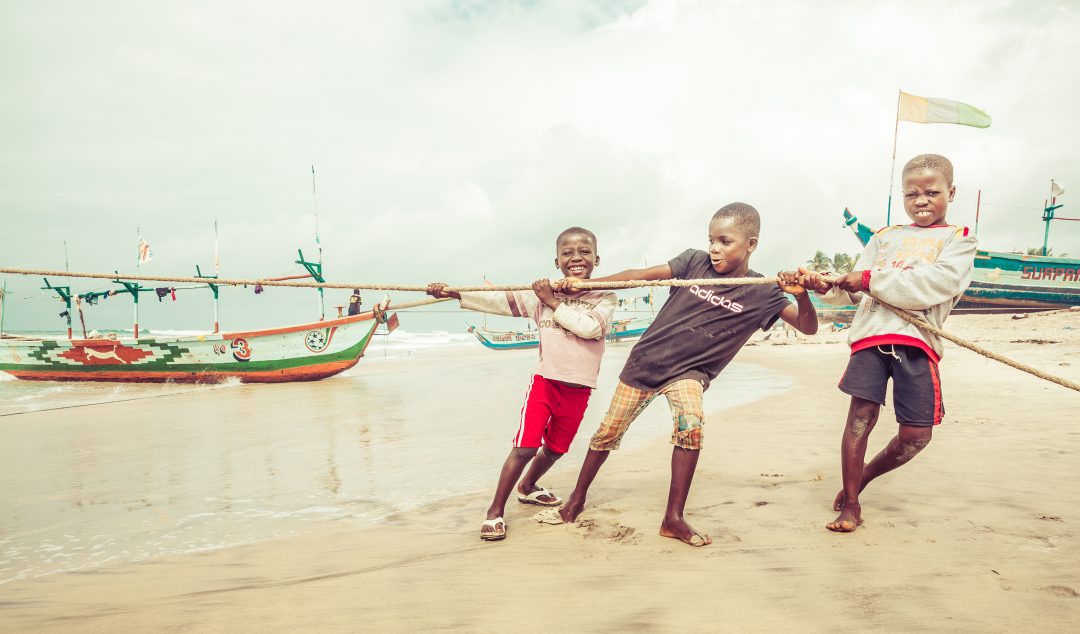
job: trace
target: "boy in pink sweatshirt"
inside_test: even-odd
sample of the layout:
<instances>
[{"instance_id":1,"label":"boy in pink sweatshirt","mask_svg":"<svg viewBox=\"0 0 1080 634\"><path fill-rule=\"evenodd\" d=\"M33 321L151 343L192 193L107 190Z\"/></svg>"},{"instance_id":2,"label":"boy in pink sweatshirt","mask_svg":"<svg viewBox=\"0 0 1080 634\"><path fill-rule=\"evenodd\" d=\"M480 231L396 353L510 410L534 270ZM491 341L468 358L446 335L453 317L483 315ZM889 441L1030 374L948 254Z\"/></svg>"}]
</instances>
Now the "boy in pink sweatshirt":
<instances>
[{"instance_id":1,"label":"boy in pink sweatshirt","mask_svg":"<svg viewBox=\"0 0 1080 634\"><path fill-rule=\"evenodd\" d=\"M607 334L610 329L617 298L613 292L584 292L569 296L554 291L549 280L545 278L532 283L532 292L459 292L445 291L446 283L429 284L428 294L438 298L452 297L458 299L462 308L501 315L531 318L538 327L540 360L527 391L512 449L502 466L496 492L481 528L480 538L487 541L503 540L506 536L505 505L516 482L519 502L544 506L558 506L562 500L536 483L569 448L582 420L591 392L595 387ZM595 234L581 227L570 227L557 237L555 265L564 277L589 278L599 259ZM530 465L528 472L521 478L526 465Z\"/></svg>"},{"instance_id":2,"label":"boy in pink sweatshirt","mask_svg":"<svg viewBox=\"0 0 1080 634\"><path fill-rule=\"evenodd\" d=\"M853 532L862 522L859 494L872 480L908 462L930 443L933 427L941 422L944 412L938 364L944 352L941 340L900 318L874 299L913 312L940 328L971 282L977 242L966 227L946 225L946 211L955 194L952 163L942 155L926 154L915 157L904 166L902 185L905 211L914 223L883 228L870 239L858 261L867 268L850 273L830 283L819 274L804 275L803 286L820 292L824 301L835 304L859 304L849 332L850 360L838 388L852 397L841 447L843 486L832 506L841 514L825 527L835 532ZM890 377L893 383L893 403L899 430L886 447L868 463L864 464L869 433L875 427Z\"/></svg>"}]
</instances>

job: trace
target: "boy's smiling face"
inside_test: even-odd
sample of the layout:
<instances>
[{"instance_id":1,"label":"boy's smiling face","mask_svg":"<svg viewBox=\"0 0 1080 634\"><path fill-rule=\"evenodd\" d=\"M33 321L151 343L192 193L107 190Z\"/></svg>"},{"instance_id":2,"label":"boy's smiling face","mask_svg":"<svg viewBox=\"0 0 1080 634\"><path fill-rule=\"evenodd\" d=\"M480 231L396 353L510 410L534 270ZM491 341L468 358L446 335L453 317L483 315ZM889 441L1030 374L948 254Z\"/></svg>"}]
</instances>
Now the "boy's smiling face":
<instances>
[{"instance_id":1,"label":"boy's smiling face","mask_svg":"<svg viewBox=\"0 0 1080 634\"><path fill-rule=\"evenodd\" d=\"M757 248L758 238L754 236L747 236L743 228L731 217L714 218L709 225L709 247L708 251L713 269L720 274L734 274L741 275L749 269L749 256Z\"/></svg>"},{"instance_id":2,"label":"boy's smiling face","mask_svg":"<svg viewBox=\"0 0 1080 634\"><path fill-rule=\"evenodd\" d=\"M580 279L589 279L595 266L599 264L599 257L596 252L596 246L593 241L588 235L577 233L571 233L562 237L557 244L557 256L555 260L556 267L560 269L564 277L572 277Z\"/></svg>"},{"instance_id":3,"label":"boy's smiling face","mask_svg":"<svg viewBox=\"0 0 1080 634\"><path fill-rule=\"evenodd\" d=\"M904 199L904 206L907 214L915 224L921 227L933 226L944 222L948 206L955 194L955 187L948 184L944 175L932 170L920 170L904 173L902 183Z\"/></svg>"}]
</instances>

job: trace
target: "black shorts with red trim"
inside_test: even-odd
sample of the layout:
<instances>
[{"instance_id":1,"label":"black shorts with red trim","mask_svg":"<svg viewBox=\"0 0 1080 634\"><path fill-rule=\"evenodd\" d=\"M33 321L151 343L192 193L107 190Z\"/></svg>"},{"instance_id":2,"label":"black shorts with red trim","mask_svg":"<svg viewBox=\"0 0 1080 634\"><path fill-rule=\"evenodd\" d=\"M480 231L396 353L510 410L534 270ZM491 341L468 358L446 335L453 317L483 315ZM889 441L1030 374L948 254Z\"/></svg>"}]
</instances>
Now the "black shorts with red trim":
<instances>
[{"instance_id":1,"label":"black shorts with red trim","mask_svg":"<svg viewBox=\"0 0 1080 634\"><path fill-rule=\"evenodd\" d=\"M893 379L893 403L898 423L915 426L931 426L940 424L944 414L941 386L937 363L918 347L890 344L859 350L851 355L847 368L839 384L839 389L846 394L884 405L889 377Z\"/></svg>"}]
</instances>

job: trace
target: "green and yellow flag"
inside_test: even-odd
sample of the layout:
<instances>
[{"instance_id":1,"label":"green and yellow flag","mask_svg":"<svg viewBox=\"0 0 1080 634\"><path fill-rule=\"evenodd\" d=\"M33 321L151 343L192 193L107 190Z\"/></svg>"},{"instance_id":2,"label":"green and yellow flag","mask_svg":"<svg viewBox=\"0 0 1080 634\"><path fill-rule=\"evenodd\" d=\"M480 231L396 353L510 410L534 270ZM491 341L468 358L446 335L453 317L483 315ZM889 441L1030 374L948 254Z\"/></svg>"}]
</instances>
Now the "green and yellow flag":
<instances>
[{"instance_id":1,"label":"green and yellow flag","mask_svg":"<svg viewBox=\"0 0 1080 634\"><path fill-rule=\"evenodd\" d=\"M946 99L921 97L901 92L897 116L898 120L902 120L920 123L946 123L964 125L981 128L989 127L991 123L991 117L984 112L968 104Z\"/></svg>"}]
</instances>

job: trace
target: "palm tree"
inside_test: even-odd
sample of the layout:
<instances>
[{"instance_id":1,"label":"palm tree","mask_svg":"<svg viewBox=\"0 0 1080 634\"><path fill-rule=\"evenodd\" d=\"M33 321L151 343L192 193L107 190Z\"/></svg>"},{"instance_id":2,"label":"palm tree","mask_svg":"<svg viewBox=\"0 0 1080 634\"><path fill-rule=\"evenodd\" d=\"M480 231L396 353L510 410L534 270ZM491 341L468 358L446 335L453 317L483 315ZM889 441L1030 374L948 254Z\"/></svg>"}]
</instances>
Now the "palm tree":
<instances>
[{"instance_id":1,"label":"palm tree","mask_svg":"<svg viewBox=\"0 0 1080 634\"><path fill-rule=\"evenodd\" d=\"M833 258L833 264L835 272L840 273L848 273L853 271L858 259L858 255L854 256L843 253L836 253Z\"/></svg>"},{"instance_id":2,"label":"palm tree","mask_svg":"<svg viewBox=\"0 0 1080 634\"><path fill-rule=\"evenodd\" d=\"M1044 255L1042 252L1042 247L1033 247L1026 250L1026 255L1034 255L1039 256ZM1049 247L1045 255L1048 256L1053 256L1053 248ZM1060 254L1056 257L1067 257L1068 254Z\"/></svg>"},{"instance_id":3,"label":"palm tree","mask_svg":"<svg viewBox=\"0 0 1080 634\"><path fill-rule=\"evenodd\" d=\"M813 258L807 261L808 267L811 271L822 272L828 271L840 274L851 272L854 268L858 260L858 256L853 256L843 253L836 253L831 259L823 252L819 250L815 254Z\"/></svg>"},{"instance_id":4,"label":"palm tree","mask_svg":"<svg viewBox=\"0 0 1080 634\"><path fill-rule=\"evenodd\" d=\"M832 260L822 251L818 250L812 259L807 261L809 270L819 272L828 271L832 269Z\"/></svg>"}]
</instances>

